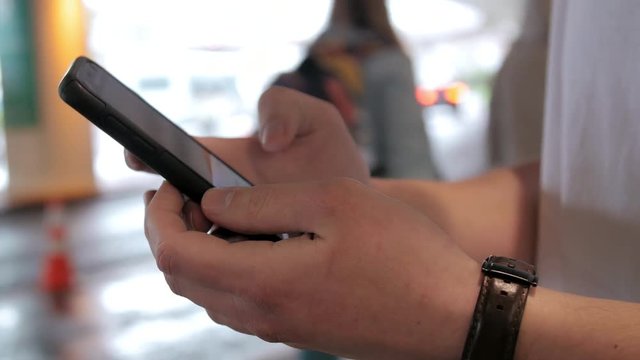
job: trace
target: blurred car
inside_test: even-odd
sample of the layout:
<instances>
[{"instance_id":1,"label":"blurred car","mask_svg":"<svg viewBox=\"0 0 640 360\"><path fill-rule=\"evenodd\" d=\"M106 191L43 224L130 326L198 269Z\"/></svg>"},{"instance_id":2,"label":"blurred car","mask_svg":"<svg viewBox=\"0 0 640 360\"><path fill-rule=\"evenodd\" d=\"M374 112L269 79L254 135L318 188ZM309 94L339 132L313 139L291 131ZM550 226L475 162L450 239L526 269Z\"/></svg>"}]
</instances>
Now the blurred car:
<instances>
[{"instance_id":1,"label":"blurred car","mask_svg":"<svg viewBox=\"0 0 640 360\"><path fill-rule=\"evenodd\" d=\"M429 88L417 87L415 94L416 99L419 104L424 107L429 107L439 105L448 105L457 108L461 103L465 95L469 90L469 86L463 82L455 82L444 86L436 88Z\"/></svg>"}]
</instances>

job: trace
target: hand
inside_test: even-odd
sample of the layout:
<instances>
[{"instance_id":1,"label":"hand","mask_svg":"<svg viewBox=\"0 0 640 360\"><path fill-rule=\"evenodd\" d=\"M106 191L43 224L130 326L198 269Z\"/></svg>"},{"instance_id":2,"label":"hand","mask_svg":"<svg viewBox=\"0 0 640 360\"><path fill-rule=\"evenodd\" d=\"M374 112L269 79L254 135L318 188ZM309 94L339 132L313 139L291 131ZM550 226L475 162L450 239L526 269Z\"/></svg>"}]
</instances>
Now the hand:
<instances>
[{"instance_id":1,"label":"hand","mask_svg":"<svg viewBox=\"0 0 640 360\"><path fill-rule=\"evenodd\" d=\"M182 217L183 198L171 185L164 183L148 203L145 229L152 251L172 290L206 309L212 320L242 332L256 335L268 341L284 342L297 347L309 348L349 357L402 359L421 358L460 358L479 288L480 266L467 256L431 221L411 208L353 180L340 179L321 182L265 185L248 188L210 189L203 198L202 209L208 218L226 228L243 233L273 233L296 231L312 234L277 242L251 241L232 243L188 229Z\"/></svg>"},{"instance_id":2,"label":"hand","mask_svg":"<svg viewBox=\"0 0 640 360\"><path fill-rule=\"evenodd\" d=\"M365 183L369 181L368 169L336 108L326 102L293 90L281 87L272 87L263 94L259 102L259 130L257 136L241 139L202 138L198 139L204 146L219 156L255 184L318 180L336 177L349 177ZM151 171L131 153L125 151L125 159L129 167L135 170Z\"/></svg>"}]
</instances>

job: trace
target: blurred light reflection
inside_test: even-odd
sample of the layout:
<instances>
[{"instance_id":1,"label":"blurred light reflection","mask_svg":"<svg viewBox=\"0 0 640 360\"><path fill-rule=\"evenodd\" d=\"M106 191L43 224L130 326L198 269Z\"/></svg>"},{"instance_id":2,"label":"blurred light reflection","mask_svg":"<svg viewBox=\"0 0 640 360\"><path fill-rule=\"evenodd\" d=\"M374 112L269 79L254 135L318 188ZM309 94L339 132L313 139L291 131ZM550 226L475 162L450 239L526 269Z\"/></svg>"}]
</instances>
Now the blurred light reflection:
<instances>
[{"instance_id":1,"label":"blurred light reflection","mask_svg":"<svg viewBox=\"0 0 640 360\"><path fill-rule=\"evenodd\" d=\"M194 315L172 319L164 319L148 321L141 321L117 335L111 341L115 351L120 354L127 356L144 353L160 344L164 345L183 342L196 334L209 329L216 324L211 321L203 311Z\"/></svg>"},{"instance_id":2,"label":"blurred light reflection","mask_svg":"<svg viewBox=\"0 0 640 360\"><path fill-rule=\"evenodd\" d=\"M18 324L20 320L20 315L18 311L15 307L7 305L3 305L5 306L0 307L0 330L13 330Z\"/></svg>"},{"instance_id":3,"label":"blurred light reflection","mask_svg":"<svg viewBox=\"0 0 640 360\"><path fill-rule=\"evenodd\" d=\"M110 283L102 289L100 296L100 302L102 306L108 313L115 314L133 312L144 314L160 314L173 311L187 307L195 306L187 299L177 296L171 292L160 272L139 274L124 278L120 281Z\"/></svg>"},{"instance_id":4,"label":"blurred light reflection","mask_svg":"<svg viewBox=\"0 0 640 360\"><path fill-rule=\"evenodd\" d=\"M475 6L451 0L434 0L426 1L404 0L388 0L388 7L392 22L399 31L410 39L420 41L431 41L446 37L450 37L479 30L485 20L484 14Z\"/></svg>"}]
</instances>

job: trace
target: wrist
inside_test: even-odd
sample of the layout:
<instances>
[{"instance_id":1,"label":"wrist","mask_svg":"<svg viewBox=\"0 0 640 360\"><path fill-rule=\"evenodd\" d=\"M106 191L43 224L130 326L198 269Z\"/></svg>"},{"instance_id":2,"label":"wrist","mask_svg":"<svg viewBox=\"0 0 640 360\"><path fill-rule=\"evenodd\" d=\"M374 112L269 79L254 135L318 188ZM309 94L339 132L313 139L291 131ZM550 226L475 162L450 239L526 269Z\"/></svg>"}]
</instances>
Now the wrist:
<instances>
[{"instance_id":1,"label":"wrist","mask_svg":"<svg viewBox=\"0 0 640 360\"><path fill-rule=\"evenodd\" d=\"M596 358L613 358L595 356L598 352L596 348L588 349L605 336L607 330L603 329L596 330L597 339L580 339L581 333L592 326L589 321L597 321L597 317L590 318L589 311L575 311L575 306L586 298L555 291L538 286L530 295L522 321L520 336L516 349L514 360L539 360L559 358L576 358L585 359L592 355ZM598 308L596 304L588 304L589 307Z\"/></svg>"},{"instance_id":2,"label":"wrist","mask_svg":"<svg viewBox=\"0 0 640 360\"><path fill-rule=\"evenodd\" d=\"M465 342L477 298L482 282L482 276L479 263L470 258L462 264L456 266L447 276L447 281L438 285L437 289L428 289L432 292L443 292L443 296L439 298L442 303L439 307L439 311L434 315L433 313L424 315L423 318L436 325L431 327L432 334L420 334L421 338L417 340L417 349L424 351L415 358L442 359L460 359Z\"/></svg>"},{"instance_id":3,"label":"wrist","mask_svg":"<svg viewBox=\"0 0 640 360\"><path fill-rule=\"evenodd\" d=\"M454 302L455 314L455 325L449 336L451 342L450 347L446 352L446 358L459 360L463 352L469 329L469 325L472 320L478 295L482 287L483 275L480 269L480 262L472 261L473 269L467 269L467 280L461 281L461 285L452 296L456 298Z\"/></svg>"},{"instance_id":4,"label":"wrist","mask_svg":"<svg viewBox=\"0 0 640 360\"><path fill-rule=\"evenodd\" d=\"M572 359L637 359L640 352L640 327L640 305L612 300L591 298L538 287L531 295L524 316L521 329L521 337L516 348L515 360Z\"/></svg>"},{"instance_id":5,"label":"wrist","mask_svg":"<svg viewBox=\"0 0 640 360\"><path fill-rule=\"evenodd\" d=\"M548 291L543 288L534 288L530 293L526 308L523 316L519 338L516 346L514 359L518 360L543 358L545 357L538 357L535 353L537 348L536 343L540 344L540 340L544 334L540 333L540 329L545 329L544 332L547 332L551 329L543 322L550 316L562 316L562 314L550 314L551 309L546 305L545 297L548 297Z\"/></svg>"},{"instance_id":6,"label":"wrist","mask_svg":"<svg viewBox=\"0 0 640 360\"><path fill-rule=\"evenodd\" d=\"M455 266L437 265L442 271L439 282L430 282L425 274L419 274L419 278L403 296L402 306L396 308L391 319L385 322L385 326L377 330L374 338L360 355L364 358L459 360L462 352L481 282L480 264L467 257L464 261L456 262ZM443 259L433 259L438 262Z\"/></svg>"}]
</instances>

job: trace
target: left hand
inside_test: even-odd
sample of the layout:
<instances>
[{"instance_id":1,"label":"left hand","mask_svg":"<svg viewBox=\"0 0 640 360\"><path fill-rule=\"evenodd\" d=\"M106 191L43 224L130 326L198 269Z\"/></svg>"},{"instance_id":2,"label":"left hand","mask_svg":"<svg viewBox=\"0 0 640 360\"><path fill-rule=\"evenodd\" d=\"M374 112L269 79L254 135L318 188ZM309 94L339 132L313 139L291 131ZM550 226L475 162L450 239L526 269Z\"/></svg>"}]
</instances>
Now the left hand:
<instances>
[{"instance_id":1,"label":"left hand","mask_svg":"<svg viewBox=\"0 0 640 360\"><path fill-rule=\"evenodd\" d=\"M234 168L252 183L257 184L318 180L336 177L349 177L368 184L369 178L368 168L337 109L329 103L294 90L281 87L271 87L261 97L258 104L259 116L259 130L255 137L230 139L208 137L197 138L199 142ZM125 160L129 167L135 170L152 171L132 154L125 150Z\"/></svg>"},{"instance_id":2,"label":"left hand","mask_svg":"<svg viewBox=\"0 0 640 360\"><path fill-rule=\"evenodd\" d=\"M250 241L231 243L199 232L189 231L182 216L183 198L175 188L165 182L152 198L148 197L145 229L152 251L172 290L206 309L212 319L244 333L253 334L265 339L350 357L378 359L459 358L479 288L479 265L458 248L434 223L410 207L353 180L332 180L310 183L263 185L247 188L212 189L203 197L202 206L207 218L226 228L243 233L275 233L297 231L315 235L313 240L307 235L278 242Z\"/></svg>"}]
</instances>

